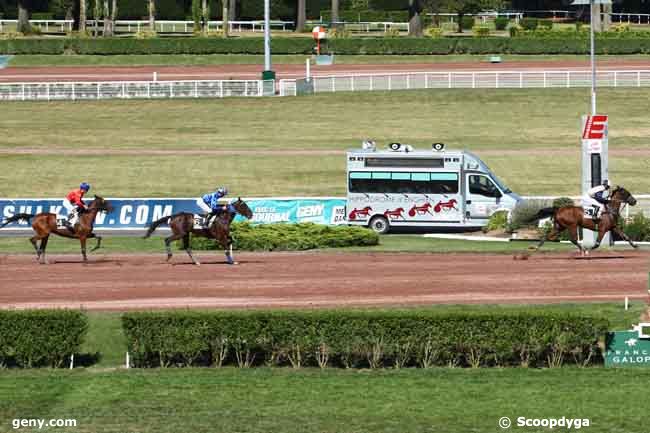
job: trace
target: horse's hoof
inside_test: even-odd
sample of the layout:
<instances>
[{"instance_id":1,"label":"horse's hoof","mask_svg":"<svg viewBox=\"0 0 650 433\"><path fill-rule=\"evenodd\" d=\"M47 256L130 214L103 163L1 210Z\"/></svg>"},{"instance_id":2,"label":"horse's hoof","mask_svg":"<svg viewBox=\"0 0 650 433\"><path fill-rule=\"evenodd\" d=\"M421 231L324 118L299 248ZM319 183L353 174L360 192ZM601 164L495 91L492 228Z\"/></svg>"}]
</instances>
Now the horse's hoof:
<instances>
[{"instance_id":1,"label":"horse's hoof","mask_svg":"<svg viewBox=\"0 0 650 433\"><path fill-rule=\"evenodd\" d=\"M199 266L201 265L201 263L197 261L196 262L195 260L194 265Z\"/></svg>"}]
</instances>

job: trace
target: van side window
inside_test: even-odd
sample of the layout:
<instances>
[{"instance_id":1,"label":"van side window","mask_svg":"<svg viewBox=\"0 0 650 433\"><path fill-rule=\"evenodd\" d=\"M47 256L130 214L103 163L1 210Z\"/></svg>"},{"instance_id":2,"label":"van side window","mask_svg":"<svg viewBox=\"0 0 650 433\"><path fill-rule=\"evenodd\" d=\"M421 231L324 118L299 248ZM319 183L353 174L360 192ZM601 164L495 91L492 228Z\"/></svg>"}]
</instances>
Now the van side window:
<instances>
[{"instance_id":1,"label":"van side window","mask_svg":"<svg viewBox=\"0 0 650 433\"><path fill-rule=\"evenodd\" d=\"M500 197L500 193L498 189L492 181L488 177L481 175L469 175L469 190L470 194L474 194L489 197Z\"/></svg>"},{"instance_id":2,"label":"van side window","mask_svg":"<svg viewBox=\"0 0 650 433\"><path fill-rule=\"evenodd\" d=\"M349 172L349 193L373 193L396 194L454 194L458 193L458 173L405 172Z\"/></svg>"}]
</instances>

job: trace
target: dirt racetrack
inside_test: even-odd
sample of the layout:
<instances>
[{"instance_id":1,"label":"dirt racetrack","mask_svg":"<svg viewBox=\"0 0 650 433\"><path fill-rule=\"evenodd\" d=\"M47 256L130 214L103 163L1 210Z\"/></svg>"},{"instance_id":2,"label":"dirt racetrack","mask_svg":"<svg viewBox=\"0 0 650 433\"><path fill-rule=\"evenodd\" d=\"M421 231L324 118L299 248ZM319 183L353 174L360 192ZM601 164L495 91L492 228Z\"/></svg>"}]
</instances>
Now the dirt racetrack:
<instances>
[{"instance_id":1,"label":"dirt racetrack","mask_svg":"<svg viewBox=\"0 0 650 433\"><path fill-rule=\"evenodd\" d=\"M203 263L200 267L192 266L184 253L175 255L172 264L166 264L162 255L94 255L87 265L80 264L78 255L49 256L50 265L39 265L28 255L0 255L0 308L80 307L97 310L147 309L151 308L260 307L331 307L342 305L416 305L442 303L541 303L575 301L597 301L647 298L649 252L626 252L622 253L602 252L592 255L590 259L578 259L571 253L531 255L527 260L515 260L512 255L482 254L296 253L241 253L237 255L240 265L227 266L221 253L203 253L199 255Z\"/></svg>"}]
</instances>

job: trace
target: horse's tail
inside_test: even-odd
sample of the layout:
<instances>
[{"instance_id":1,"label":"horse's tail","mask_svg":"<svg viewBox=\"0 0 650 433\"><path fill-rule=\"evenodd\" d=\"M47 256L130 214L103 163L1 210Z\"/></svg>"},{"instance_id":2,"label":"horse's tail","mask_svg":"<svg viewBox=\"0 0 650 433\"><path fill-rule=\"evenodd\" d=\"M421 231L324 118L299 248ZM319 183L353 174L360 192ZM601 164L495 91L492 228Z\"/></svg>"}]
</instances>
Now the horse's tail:
<instances>
[{"instance_id":1,"label":"horse's tail","mask_svg":"<svg viewBox=\"0 0 650 433\"><path fill-rule=\"evenodd\" d=\"M28 221L36 215L33 214L19 213L7 219L1 224L0 223L0 228L4 227L9 224L20 220L26 220Z\"/></svg>"},{"instance_id":2,"label":"horse's tail","mask_svg":"<svg viewBox=\"0 0 650 433\"><path fill-rule=\"evenodd\" d=\"M148 228L147 232L143 238L144 239L146 239L151 236L152 233L157 229L159 225L164 224L168 224L170 219L175 215L169 215L171 216L166 216L159 219L151 223L151 224Z\"/></svg>"},{"instance_id":3,"label":"horse's tail","mask_svg":"<svg viewBox=\"0 0 650 433\"><path fill-rule=\"evenodd\" d=\"M531 222L539 220L544 218L553 217L555 214L556 209L552 207L547 207L549 208L544 208L540 209L537 213L528 220L528 222Z\"/></svg>"}]
</instances>

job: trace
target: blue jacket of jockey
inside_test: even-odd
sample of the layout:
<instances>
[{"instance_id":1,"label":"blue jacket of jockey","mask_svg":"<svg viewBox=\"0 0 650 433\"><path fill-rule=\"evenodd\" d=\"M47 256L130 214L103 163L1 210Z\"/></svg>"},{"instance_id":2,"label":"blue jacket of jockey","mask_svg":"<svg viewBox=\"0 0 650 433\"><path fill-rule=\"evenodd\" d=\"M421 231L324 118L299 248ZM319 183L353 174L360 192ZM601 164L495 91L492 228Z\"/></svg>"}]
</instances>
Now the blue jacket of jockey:
<instances>
[{"instance_id":1,"label":"blue jacket of jockey","mask_svg":"<svg viewBox=\"0 0 650 433\"><path fill-rule=\"evenodd\" d=\"M224 210L228 207L225 205L217 203L220 199L227 195L227 189L223 187L219 187L215 192L206 194L202 198L203 202L214 212Z\"/></svg>"}]
</instances>

